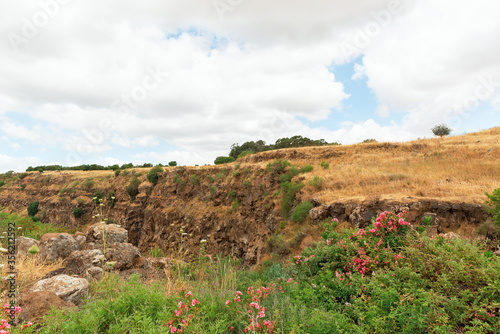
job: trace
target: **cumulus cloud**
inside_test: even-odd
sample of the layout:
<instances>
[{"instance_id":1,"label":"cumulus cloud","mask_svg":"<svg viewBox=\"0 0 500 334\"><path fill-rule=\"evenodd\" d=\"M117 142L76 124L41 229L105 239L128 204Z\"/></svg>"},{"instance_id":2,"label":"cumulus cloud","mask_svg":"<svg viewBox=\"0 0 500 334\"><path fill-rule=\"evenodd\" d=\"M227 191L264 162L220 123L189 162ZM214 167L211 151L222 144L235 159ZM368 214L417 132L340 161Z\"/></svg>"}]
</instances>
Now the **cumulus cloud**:
<instances>
[{"instance_id":1,"label":"cumulus cloud","mask_svg":"<svg viewBox=\"0 0 500 334\"><path fill-rule=\"evenodd\" d=\"M500 22L494 14L500 12L500 3L494 0L458 1L371 0L335 1L322 0L216 1L111 1L92 3L70 1L49 0L41 2L5 2L0 5L0 85L0 115L19 113L37 123L33 128L11 120L0 123L0 134L12 139L28 139L40 142L41 132L45 143L58 146L70 156L63 164L94 158L94 161L122 161L129 157L113 157L113 148L156 148L143 158L166 159L171 155L189 163L210 163L216 155L226 154L231 143L262 139L273 143L277 138L297 134L347 143L377 134L377 139L403 139L423 135L434 123L454 120L455 126L480 103L488 103L499 108L500 48L494 41L500 34ZM335 67L359 57L351 80L366 80L380 104L373 115L367 115L368 121L345 124L340 130L326 125L334 110L342 110L351 98L335 75ZM402 112L404 122L383 127L372 120L374 116L387 117ZM168 142L176 151L162 153L161 142Z\"/></svg>"}]
</instances>

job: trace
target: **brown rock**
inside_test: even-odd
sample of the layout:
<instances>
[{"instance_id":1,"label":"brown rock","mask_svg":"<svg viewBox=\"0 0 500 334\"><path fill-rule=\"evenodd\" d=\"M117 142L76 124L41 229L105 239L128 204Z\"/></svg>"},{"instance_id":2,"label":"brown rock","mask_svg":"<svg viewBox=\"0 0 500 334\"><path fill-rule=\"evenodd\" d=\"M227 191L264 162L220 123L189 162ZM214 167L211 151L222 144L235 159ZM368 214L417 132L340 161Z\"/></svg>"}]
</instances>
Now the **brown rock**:
<instances>
[{"instance_id":1,"label":"brown rock","mask_svg":"<svg viewBox=\"0 0 500 334\"><path fill-rule=\"evenodd\" d=\"M42 240L39 245L39 253L42 260L48 262L54 262L61 258L65 258L69 256L72 252L77 250L78 248L77 242L75 240L72 236L66 233L60 233L53 237L49 237L46 233L43 237L42 235Z\"/></svg>"},{"instance_id":2,"label":"brown rock","mask_svg":"<svg viewBox=\"0 0 500 334\"><path fill-rule=\"evenodd\" d=\"M28 250L34 245L38 246L40 242L34 239L21 236L16 238L15 244L16 254L21 255L23 255L28 254Z\"/></svg>"},{"instance_id":3,"label":"brown rock","mask_svg":"<svg viewBox=\"0 0 500 334\"><path fill-rule=\"evenodd\" d=\"M48 313L51 308L71 310L75 309L76 305L71 302L65 301L58 297L54 292L44 291L39 291L23 294L19 300L19 305L23 311L19 314L18 319L23 322L31 321L35 322Z\"/></svg>"},{"instance_id":4,"label":"brown rock","mask_svg":"<svg viewBox=\"0 0 500 334\"><path fill-rule=\"evenodd\" d=\"M90 250L75 251L70 254L64 261L65 270L65 274L72 275L83 275L86 271L88 269L92 267L95 259L103 255L102 251L98 249Z\"/></svg>"},{"instance_id":5,"label":"brown rock","mask_svg":"<svg viewBox=\"0 0 500 334\"><path fill-rule=\"evenodd\" d=\"M60 235L70 235L66 233L47 233L41 236L40 243L45 241L59 236Z\"/></svg>"},{"instance_id":6,"label":"brown rock","mask_svg":"<svg viewBox=\"0 0 500 334\"><path fill-rule=\"evenodd\" d=\"M132 268L138 265L141 255L138 248L129 243L113 243L106 251L105 256L108 261L112 262L116 262L114 268L119 270L123 270Z\"/></svg>"},{"instance_id":7,"label":"brown rock","mask_svg":"<svg viewBox=\"0 0 500 334\"><path fill-rule=\"evenodd\" d=\"M85 297L89 290L89 284L87 280L82 278L77 278L62 274L63 275L58 275L51 278L39 281L31 288L31 292L43 291L47 291L55 293L58 297L64 300L77 304Z\"/></svg>"},{"instance_id":8,"label":"brown rock","mask_svg":"<svg viewBox=\"0 0 500 334\"><path fill-rule=\"evenodd\" d=\"M103 230L104 232L104 236L107 244L109 245L113 243L128 243L128 231L118 225L114 224L106 224L96 223L88 228L86 235L86 242L88 243L103 244Z\"/></svg>"}]
</instances>

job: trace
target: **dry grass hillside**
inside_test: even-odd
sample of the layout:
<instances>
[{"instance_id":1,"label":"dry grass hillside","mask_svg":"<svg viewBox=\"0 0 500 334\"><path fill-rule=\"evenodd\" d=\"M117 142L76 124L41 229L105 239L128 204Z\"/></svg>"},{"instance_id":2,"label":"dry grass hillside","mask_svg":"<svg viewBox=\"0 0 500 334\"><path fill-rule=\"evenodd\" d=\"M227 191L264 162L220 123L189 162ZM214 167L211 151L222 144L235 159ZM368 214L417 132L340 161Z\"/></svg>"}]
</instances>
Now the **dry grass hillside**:
<instances>
[{"instance_id":1,"label":"dry grass hillside","mask_svg":"<svg viewBox=\"0 0 500 334\"><path fill-rule=\"evenodd\" d=\"M315 167L312 173L304 174L305 182L312 180L316 176L323 178L323 183L319 188L309 185L302 190L308 194L312 194L322 202L350 200L356 200L379 196L383 199L393 199L398 200L404 197L422 198L456 202L483 203L485 199L485 193L500 187L500 127L464 135L429 139L423 139L402 143L372 143L338 146L289 149L261 153L243 158L248 163L259 162L263 165L276 158L284 158L299 165L311 164ZM319 165L325 160L330 165L327 170Z\"/></svg>"}]
</instances>

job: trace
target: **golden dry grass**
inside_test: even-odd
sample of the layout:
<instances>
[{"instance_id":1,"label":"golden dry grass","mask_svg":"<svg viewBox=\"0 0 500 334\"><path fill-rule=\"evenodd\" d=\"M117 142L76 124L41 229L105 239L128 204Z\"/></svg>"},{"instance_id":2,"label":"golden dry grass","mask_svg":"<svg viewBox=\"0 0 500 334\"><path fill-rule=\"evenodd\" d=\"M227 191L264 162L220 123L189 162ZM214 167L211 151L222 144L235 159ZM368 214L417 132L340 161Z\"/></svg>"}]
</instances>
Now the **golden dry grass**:
<instances>
[{"instance_id":1,"label":"golden dry grass","mask_svg":"<svg viewBox=\"0 0 500 334\"><path fill-rule=\"evenodd\" d=\"M38 254L34 255L29 254L25 256L16 256L15 263L16 273L15 277L17 293L27 291L38 281L50 272L63 267L62 260L49 264L43 262L39 260ZM4 277L8 275L8 260L6 255L2 255L1 262L4 265L2 275ZM2 292L0 297L3 303L8 299L7 296L8 292L7 289L6 282L2 282Z\"/></svg>"},{"instance_id":2,"label":"golden dry grass","mask_svg":"<svg viewBox=\"0 0 500 334\"><path fill-rule=\"evenodd\" d=\"M441 138L425 139L402 143L371 143L340 146L289 149L281 151L289 152L296 151L289 156L300 156L299 159L288 159L293 163L300 165L312 164L315 168L312 172L295 177L306 184L316 176L323 179L323 184L319 189L309 184L301 191L307 195L312 195L324 203L336 200L361 200L374 197L399 199L410 197L422 199L433 199L457 202L482 203L486 200L485 192L491 193L495 188L500 188L500 127L476 133ZM326 160L331 166L324 170L319 164ZM269 156L269 162L273 157L273 152L264 152L260 154ZM340 156L332 158L324 158L336 154ZM268 162L261 162L262 167Z\"/></svg>"}]
</instances>

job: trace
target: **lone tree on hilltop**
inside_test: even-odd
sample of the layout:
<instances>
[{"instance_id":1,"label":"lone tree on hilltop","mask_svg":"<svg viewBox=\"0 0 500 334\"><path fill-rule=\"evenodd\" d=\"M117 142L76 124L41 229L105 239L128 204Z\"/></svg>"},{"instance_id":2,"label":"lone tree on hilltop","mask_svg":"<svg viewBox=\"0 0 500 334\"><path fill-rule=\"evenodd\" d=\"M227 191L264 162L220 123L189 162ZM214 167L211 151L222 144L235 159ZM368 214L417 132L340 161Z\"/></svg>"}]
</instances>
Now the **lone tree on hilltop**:
<instances>
[{"instance_id":1,"label":"lone tree on hilltop","mask_svg":"<svg viewBox=\"0 0 500 334\"><path fill-rule=\"evenodd\" d=\"M431 129L434 135L441 137L449 135L451 132L451 130L447 125L443 124L439 124L441 125L437 125Z\"/></svg>"}]
</instances>

